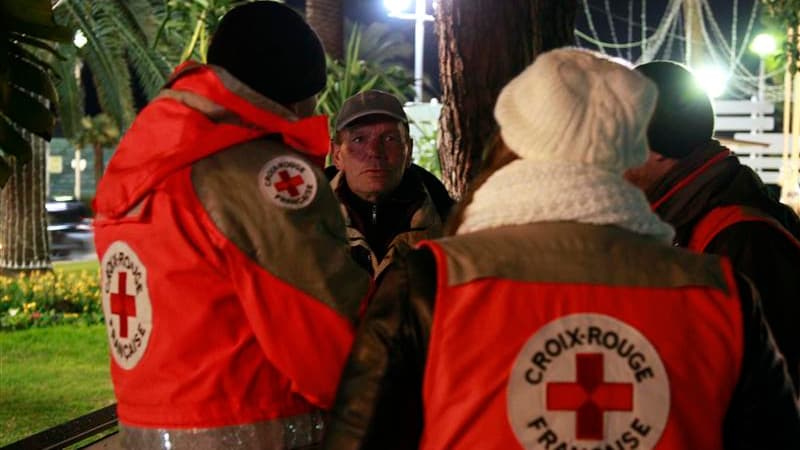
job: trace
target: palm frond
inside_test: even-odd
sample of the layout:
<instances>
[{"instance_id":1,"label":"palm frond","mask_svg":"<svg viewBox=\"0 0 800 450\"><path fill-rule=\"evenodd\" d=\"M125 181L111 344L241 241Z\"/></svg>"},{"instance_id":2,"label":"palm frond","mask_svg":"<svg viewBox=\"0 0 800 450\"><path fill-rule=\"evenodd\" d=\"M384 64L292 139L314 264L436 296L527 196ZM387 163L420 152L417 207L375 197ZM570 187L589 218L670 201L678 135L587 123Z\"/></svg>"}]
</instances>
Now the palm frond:
<instances>
[{"instance_id":1,"label":"palm frond","mask_svg":"<svg viewBox=\"0 0 800 450\"><path fill-rule=\"evenodd\" d=\"M335 115L348 98L360 92L371 89L379 89L393 93L403 102L413 97L413 79L404 68L396 65L385 67L381 67L371 62L364 61L361 57L360 52L362 37L358 26L353 26L348 39L343 60L334 60L327 57L327 82L326 87L318 97L317 112L331 116Z\"/></svg>"},{"instance_id":2,"label":"palm frond","mask_svg":"<svg viewBox=\"0 0 800 450\"><path fill-rule=\"evenodd\" d=\"M376 22L358 28L361 35L361 40L358 51L361 59L382 66L392 64L405 63L410 61L413 51L412 45L408 41L406 37L402 33L391 28L387 23ZM354 29L355 25L348 21L345 25L346 28Z\"/></svg>"},{"instance_id":3,"label":"palm frond","mask_svg":"<svg viewBox=\"0 0 800 450\"><path fill-rule=\"evenodd\" d=\"M0 1L0 188L4 185L12 172L12 163L23 163L31 158L31 145L23 136L27 131L48 138L54 130L55 115L50 109L57 101L50 76L51 72L49 65L36 52L43 53L51 49L47 41L63 41L71 38L72 30L55 24L49 0L32 0L24 2Z\"/></svg>"},{"instance_id":4,"label":"palm frond","mask_svg":"<svg viewBox=\"0 0 800 450\"><path fill-rule=\"evenodd\" d=\"M18 124L14 123L11 119L0 111L0 144L2 144L2 153L0 153L0 159L12 157L18 162L27 162L31 157L30 143L23 137ZM1 179L0 186L7 180Z\"/></svg>"},{"instance_id":5,"label":"palm frond","mask_svg":"<svg viewBox=\"0 0 800 450\"><path fill-rule=\"evenodd\" d=\"M10 43L7 48L6 54L11 57L23 59L30 63L35 65L44 72L50 73L54 72L53 66L47 61L37 55L37 54L21 45L14 43Z\"/></svg>"},{"instance_id":6,"label":"palm frond","mask_svg":"<svg viewBox=\"0 0 800 450\"><path fill-rule=\"evenodd\" d=\"M124 47L112 21L99 10L96 2L90 3L74 0L64 0L55 11L59 13L62 8L65 16L64 20L76 24L83 32L87 40L87 46L84 50L86 63L90 66L97 90L101 107L117 121L121 129L125 129L132 122L134 114L133 97L129 70L124 58Z\"/></svg>"},{"instance_id":7,"label":"palm frond","mask_svg":"<svg viewBox=\"0 0 800 450\"><path fill-rule=\"evenodd\" d=\"M74 46L69 44L59 46L59 50L66 56L66 60L62 61L55 61L54 66L59 78L56 84L56 88L59 98L59 119L63 133L70 140L77 135L80 125L80 120L84 113L84 94L82 86L79 82L79 77L75 76L77 60L77 52Z\"/></svg>"},{"instance_id":8,"label":"palm frond","mask_svg":"<svg viewBox=\"0 0 800 450\"><path fill-rule=\"evenodd\" d=\"M148 0L125 0L120 2L126 7L134 21L142 31L145 37L145 41L152 47L155 36L161 23L156 13L162 10L163 6L154 5ZM167 2L161 1L157 4L163 5Z\"/></svg>"},{"instance_id":9,"label":"palm frond","mask_svg":"<svg viewBox=\"0 0 800 450\"><path fill-rule=\"evenodd\" d=\"M39 49L44 50L54 57L59 58L63 58L53 46L39 39L34 38L27 35L13 33L12 35L14 40L20 43L28 45Z\"/></svg>"},{"instance_id":10,"label":"palm frond","mask_svg":"<svg viewBox=\"0 0 800 450\"><path fill-rule=\"evenodd\" d=\"M132 122L136 114L131 83L130 73L127 69L127 63L122 55L105 56L111 60L111 66L126 68L115 72L106 72L104 68L97 60L96 52L87 52L85 59L86 63L93 68L92 75L101 109L113 117L121 129L125 130Z\"/></svg>"},{"instance_id":11,"label":"palm frond","mask_svg":"<svg viewBox=\"0 0 800 450\"><path fill-rule=\"evenodd\" d=\"M147 42L147 37L134 16L125 3L118 0L107 0L98 3L102 18L97 21L109 20L121 37L125 44L127 54L130 59L130 65L134 69L143 88L148 98L152 98L165 83L170 71L168 64L159 54L151 49Z\"/></svg>"},{"instance_id":12,"label":"palm frond","mask_svg":"<svg viewBox=\"0 0 800 450\"><path fill-rule=\"evenodd\" d=\"M42 70L40 66L28 59L18 58L13 58L9 67L9 71L10 75L9 79L12 84L26 91L42 97L46 100L48 105L56 105L59 100L49 73Z\"/></svg>"},{"instance_id":13,"label":"palm frond","mask_svg":"<svg viewBox=\"0 0 800 450\"><path fill-rule=\"evenodd\" d=\"M0 25L4 33L12 33L26 35L39 39L62 42L69 41L72 37L72 31L53 22L53 17L50 2L46 0L29 0L24 2L18 1L0 1Z\"/></svg>"}]
</instances>

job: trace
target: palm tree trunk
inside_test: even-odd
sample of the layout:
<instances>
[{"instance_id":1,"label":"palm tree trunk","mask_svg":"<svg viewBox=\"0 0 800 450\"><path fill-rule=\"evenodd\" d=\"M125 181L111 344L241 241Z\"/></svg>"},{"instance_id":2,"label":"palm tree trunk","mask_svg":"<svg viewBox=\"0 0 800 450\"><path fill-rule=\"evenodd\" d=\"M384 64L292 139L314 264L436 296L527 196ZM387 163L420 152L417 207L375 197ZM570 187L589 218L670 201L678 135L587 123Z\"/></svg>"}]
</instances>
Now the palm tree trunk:
<instances>
[{"instance_id":1,"label":"palm tree trunk","mask_svg":"<svg viewBox=\"0 0 800 450\"><path fill-rule=\"evenodd\" d=\"M333 59L342 59L343 55L343 23L342 0L306 0L306 18L311 27L316 31L324 45L326 53Z\"/></svg>"},{"instance_id":2,"label":"palm tree trunk","mask_svg":"<svg viewBox=\"0 0 800 450\"><path fill-rule=\"evenodd\" d=\"M532 62L539 53L557 47L574 43L574 27L577 5L575 0L552 1L545 0L440 0L436 17L436 25L439 38L439 52L443 107L440 118L439 152L444 184L454 198L460 198L479 168L484 147L495 132L497 127L493 117L493 107L502 87Z\"/></svg>"},{"instance_id":3,"label":"palm tree trunk","mask_svg":"<svg viewBox=\"0 0 800 450\"><path fill-rule=\"evenodd\" d=\"M22 167L15 164L12 176L0 192L0 273L15 273L29 271L51 269L45 205L46 189L45 177L47 150L48 143L37 136L25 135L32 142L32 159Z\"/></svg>"}]
</instances>

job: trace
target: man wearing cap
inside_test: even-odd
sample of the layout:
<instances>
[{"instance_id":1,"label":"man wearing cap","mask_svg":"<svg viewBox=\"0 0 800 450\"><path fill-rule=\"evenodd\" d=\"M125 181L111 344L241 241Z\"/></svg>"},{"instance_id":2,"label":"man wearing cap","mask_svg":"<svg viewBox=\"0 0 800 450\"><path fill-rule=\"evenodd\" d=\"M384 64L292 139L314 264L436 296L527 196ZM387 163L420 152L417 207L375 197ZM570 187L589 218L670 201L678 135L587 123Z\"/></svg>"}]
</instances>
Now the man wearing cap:
<instances>
[{"instance_id":1,"label":"man wearing cap","mask_svg":"<svg viewBox=\"0 0 800 450\"><path fill-rule=\"evenodd\" d=\"M656 213L676 229L674 245L730 257L735 269L753 281L763 300L765 314L780 349L786 357L790 374L796 386L800 386L800 329L797 325L800 315L800 221L793 211L773 198L767 188L750 168L741 164L731 151L712 138L714 127L714 112L709 98L697 85L691 72L682 65L666 61L656 61L639 66L635 69L655 82L660 92L656 108L648 129L649 155L645 165L627 172L627 179L644 190Z\"/></svg>"},{"instance_id":2,"label":"man wearing cap","mask_svg":"<svg viewBox=\"0 0 800 450\"><path fill-rule=\"evenodd\" d=\"M398 99L391 94L377 90L369 90L351 97L344 103L335 120L335 133L331 147L333 162L338 171L331 181L331 185L341 203L347 226L348 239L353 257L377 279L396 255L406 253L417 241L441 235L443 222L452 202L441 183L427 171L411 164L412 142L409 135L408 119Z\"/></svg>"},{"instance_id":3,"label":"man wearing cap","mask_svg":"<svg viewBox=\"0 0 800 450\"><path fill-rule=\"evenodd\" d=\"M96 199L95 243L101 263L102 300L111 354L111 368L121 429L121 445L126 448L244 448L287 449L315 444L323 429L320 410L330 408L339 375L353 337L353 324L372 280L350 257L338 204L320 167L329 145L327 118L309 117L326 79L324 51L318 38L296 11L272 1L247 3L224 15L208 49L208 64L188 63L177 68L161 93L139 115L122 140L99 186Z\"/></svg>"}]
</instances>

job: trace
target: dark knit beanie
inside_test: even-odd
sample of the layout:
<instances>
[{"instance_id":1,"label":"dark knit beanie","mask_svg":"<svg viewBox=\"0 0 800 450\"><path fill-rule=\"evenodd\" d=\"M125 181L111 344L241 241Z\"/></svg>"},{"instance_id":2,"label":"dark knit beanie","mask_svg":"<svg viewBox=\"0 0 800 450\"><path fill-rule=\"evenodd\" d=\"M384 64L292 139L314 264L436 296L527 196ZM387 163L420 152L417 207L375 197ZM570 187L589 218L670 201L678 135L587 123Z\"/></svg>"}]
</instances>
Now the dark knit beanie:
<instances>
[{"instance_id":1,"label":"dark knit beanie","mask_svg":"<svg viewBox=\"0 0 800 450\"><path fill-rule=\"evenodd\" d=\"M208 63L223 67L242 82L267 97L281 104L286 105L311 97L323 89L326 83L326 65L323 47L317 35L299 14L283 4L272 1L260 1L242 5L230 10L221 20L208 48L207 57Z\"/></svg>"},{"instance_id":2,"label":"dark knit beanie","mask_svg":"<svg viewBox=\"0 0 800 450\"><path fill-rule=\"evenodd\" d=\"M683 65L669 61L653 61L636 67L635 69L646 76L657 85L659 92L656 108L650 122L648 130L648 139L651 150L671 158L683 158L709 141L712 137L714 129L714 111L708 95L698 86L692 73Z\"/></svg>"}]
</instances>

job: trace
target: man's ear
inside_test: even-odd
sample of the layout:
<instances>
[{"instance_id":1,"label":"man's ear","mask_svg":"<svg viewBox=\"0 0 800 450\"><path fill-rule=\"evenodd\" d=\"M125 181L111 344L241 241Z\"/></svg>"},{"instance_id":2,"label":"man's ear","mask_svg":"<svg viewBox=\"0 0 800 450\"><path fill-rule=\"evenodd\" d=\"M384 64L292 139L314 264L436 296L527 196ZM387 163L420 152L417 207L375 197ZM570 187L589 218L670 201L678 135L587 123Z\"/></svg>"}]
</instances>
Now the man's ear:
<instances>
[{"instance_id":1,"label":"man's ear","mask_svg":"<svg viewBox=\"0 0 800 450\"><path fill-rule=\"evenodd\" d=\"M342 167L341 144L337 144L335 140L331 140L330 147L330 152L332 156L332 162L337 169L341 171Z\"/></svg>"},{"instance_id":2,"label":"man's ear","mask_svg":"<svg viewBox=\"0 0 800 450\"><path fill-rule=\"evenodd\" d=\"M410 167L413 161L413 150L414 142L412 137L411 137L409 129L407 125L405 128L405 133L406 147L408 162L407 160L406 168Z\"/></svg>"},{"instance_id":3,"label":"man's ear","mask_svg":"<svg viewBox=\"0 0 800 450\"><path fill-rule=\"evenodd\" d=\"M654 151L650 150L650 155L653 160L657 162L661 163L671 158L665 156Z\"/></svg>"}]
</instances>

